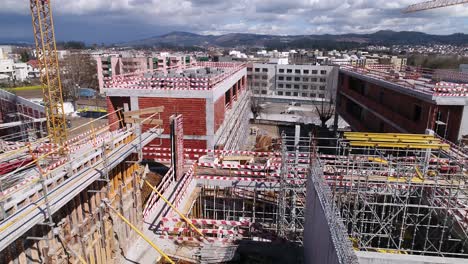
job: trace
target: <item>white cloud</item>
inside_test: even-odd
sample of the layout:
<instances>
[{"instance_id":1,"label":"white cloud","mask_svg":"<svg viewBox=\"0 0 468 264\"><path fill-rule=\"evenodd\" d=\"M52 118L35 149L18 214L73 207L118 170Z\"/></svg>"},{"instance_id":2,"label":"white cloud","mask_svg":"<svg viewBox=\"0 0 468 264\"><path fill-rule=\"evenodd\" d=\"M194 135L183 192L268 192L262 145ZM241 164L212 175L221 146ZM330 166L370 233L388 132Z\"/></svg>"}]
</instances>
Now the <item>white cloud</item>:
<instances>
[{"instance_id":1,"label":"white cloud","mask_svg":"<svg viewBox=\"0 0 468 264\"><path fill-rule=\"evenodd\" d=\"M205 33L218 33L241 32L276 34L345 33L353 32L364 33L385 29L398 30L420 30L430 33L443 34L457 32L467 32L468 5L463 5L404 15L399 11L406 6L416 2L412 0L397 0L393 1L383 0L238 0L234 1L218 0L75 0L53 0L54 14L62 16L84 16L91 15L108 19L124 19L128 21L134 21L135 25L141 24L167 27L169 31L172 27L185 28L189 31ZM0 14L28 14L28 1L20 0L0 0Z\"/></svg>"}]
</instances>

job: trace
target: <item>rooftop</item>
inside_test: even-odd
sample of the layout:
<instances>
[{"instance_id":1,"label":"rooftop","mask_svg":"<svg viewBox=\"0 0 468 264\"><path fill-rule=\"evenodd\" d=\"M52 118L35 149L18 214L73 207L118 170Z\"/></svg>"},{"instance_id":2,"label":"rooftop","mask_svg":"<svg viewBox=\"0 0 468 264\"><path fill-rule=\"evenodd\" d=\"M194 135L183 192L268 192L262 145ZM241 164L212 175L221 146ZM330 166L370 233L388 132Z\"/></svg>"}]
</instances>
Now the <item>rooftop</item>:
<instances>
[{"instance_id":1,"label":"rooftop","mask_svg":"<svg viewBox=\"0 0 468 264\"><path fill-rule=\"evenodd\" d=\"M464 97L468 96L468 73L459 72L447 70L431 70L412 67L406 67L400 71L393 68L392 65L369 65L365 67L357 66L342 65L339 71L362 77L366 77L369 81L378 83L380 85L396 87L405 92L420 95L430 100L434 100L441 97Z\"/></svg>"},{"instance_id":2,"label":"rooftop","mask_svg":"<svg viewBox=\"0 0 468 264\"><path fill-rule=\"evenodd\" d=\"M245 67L245 64L232 63L198 62L196 66L188 68L174 69L166 73L161 71L141 72L128 75L120 75L107 78L105 80L104 89L138 89L161 90L212 90L216 85L234 74Z\"/></svg>"}]
</instances>

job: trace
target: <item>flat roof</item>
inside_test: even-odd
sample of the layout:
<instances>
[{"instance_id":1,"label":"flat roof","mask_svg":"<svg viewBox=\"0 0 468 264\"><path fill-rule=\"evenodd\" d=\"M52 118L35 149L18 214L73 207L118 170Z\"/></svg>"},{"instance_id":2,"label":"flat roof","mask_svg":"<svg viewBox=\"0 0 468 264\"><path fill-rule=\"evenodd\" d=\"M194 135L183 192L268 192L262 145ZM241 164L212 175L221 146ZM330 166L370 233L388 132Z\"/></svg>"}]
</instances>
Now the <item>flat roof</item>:
<instances>
[{"instance_id":1,"label":"flat roof","mask_svg":"<svg viewBox=\"0 0 468 264\"><path fill-rule=\"evenodd\" d=\"M237 63L198 62L196 66L192 66L187 68L173 69L166 72L160 71L159 70L114 76L104 79L104 89L132 89L163 90L212 90L216 85L245 67L245 64Z\"/></svg>"},{"instance_id":2,"label":"flat roof","mask_svg":"<svg viewBox=\"0 0 468 264\"><path fill-rule=\"evenodd\" d=\"M468 97L468 73L455 72L446 70L434 70L430 71L412 67L407 67L403 70L399 71L392 69L390 65L373 65L366 67L362 67L343 65L340 68L340 72L345 73L354 77L368 81L384 87L396 90L400 92L414 96L426 101L434 102L441 105L466 105ZM455 81L445 81L443 80L457 80Z\"/></svg>"}]
</instances>

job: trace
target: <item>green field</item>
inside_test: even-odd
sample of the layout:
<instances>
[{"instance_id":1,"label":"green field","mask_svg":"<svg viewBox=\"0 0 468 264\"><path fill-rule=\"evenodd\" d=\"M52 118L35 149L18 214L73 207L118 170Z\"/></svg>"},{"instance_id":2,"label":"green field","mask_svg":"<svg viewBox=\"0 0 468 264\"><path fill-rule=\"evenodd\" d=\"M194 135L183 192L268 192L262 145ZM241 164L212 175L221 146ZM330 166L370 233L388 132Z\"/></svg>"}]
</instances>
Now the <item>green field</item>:
<instances>
[{"instance_id":1,"label":"green field","mask_svg":"<svg viewBox=\"0 0 468 264\"><path fill-rule=\"evenodd\" d=\"M25 86L21 87L7 88L3 88L4 90L12 92L19 91L26 91L37 90L41 90L41 86L39 85L35 85L37 86Z\"/></svg>"}]
</instances>

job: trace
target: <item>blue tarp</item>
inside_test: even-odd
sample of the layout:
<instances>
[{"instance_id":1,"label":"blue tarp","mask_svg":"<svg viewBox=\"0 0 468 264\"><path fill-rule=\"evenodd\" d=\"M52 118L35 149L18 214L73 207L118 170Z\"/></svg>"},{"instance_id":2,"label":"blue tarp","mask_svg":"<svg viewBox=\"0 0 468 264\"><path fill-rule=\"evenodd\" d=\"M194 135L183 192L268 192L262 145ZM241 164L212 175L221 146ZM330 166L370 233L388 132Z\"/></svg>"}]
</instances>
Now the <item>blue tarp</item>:
<instances>
[{"instance_id":1,"label":"blue tarp","mask_svg":"<svg viewBox=\"0 0 468 264\"><path fill-rule=\"evenodd\" d=\"M91 98L95 97L96 93L96 91L92 89L88 88L79 88L79 97L87 97Z\"/></svg>"}]
</instances>

